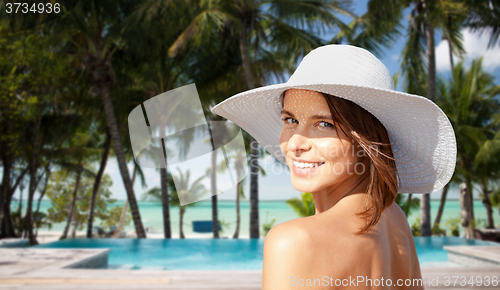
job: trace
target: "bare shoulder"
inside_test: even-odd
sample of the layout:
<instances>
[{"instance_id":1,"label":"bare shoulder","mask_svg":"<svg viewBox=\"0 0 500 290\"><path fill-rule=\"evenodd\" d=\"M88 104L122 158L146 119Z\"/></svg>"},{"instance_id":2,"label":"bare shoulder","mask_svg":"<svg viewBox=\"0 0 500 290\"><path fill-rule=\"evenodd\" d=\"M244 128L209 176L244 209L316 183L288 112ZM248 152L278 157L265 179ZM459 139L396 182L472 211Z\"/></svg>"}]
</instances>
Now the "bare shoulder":
<instances>
[{"instance_id":1,"label":"bare shoulder","mask_svg":"<svg viewBox=\"0 0 500 290\"><path fill-rule=\"evenodd\" d=\"M308 265L312 265L314 261L314 247L312 247L311 231L308 227L309 222L308 218L299 218L279 224L271 228L265 238L264 247L263 276L262 289L293 289L297 287L292 286L293 277L307 275Z\"/></svg>"},{"instance_id":2,"label":"bare shoulder","mask_svg":"<svg viewBox=\"0 0 500 290\"><path fill-rule=\"evenodd\" d=\"M300 255L300 256L305 257L308 253L312 253L311 249L307 247L311 242L311 232L308 226L309 222L304 218L299 218L279 224L271 228L265 238L264 247L264 256L268 262L277 257L279 258L280 263L283 263L283 254L287 254L288 259L292 259L298 255L290 255L291 253L295 253L300 249Z\"/></svg>"},{"instance_id":3,"label":"bare shoulder","mask_svg":"<svg viewBox=\"0 0 500 290\"><path fill-rule=\"evenodd\" d=\"M393 214L397 216L399 218L406 219L406 216L404 212L396 202L394 201L387 209Z\"/></svg>"},{"instance_id":4,"label":"bare shoulder","mask_svg":"<svg viewBox=\"0 0 500 290\"><path fill-rule=\"evenodd\" d=\"M412 232L405 214L395 201L392 205L387 208L388 220L391 222L389 234L393 237L392 239L394 243L393 248L400 250L395 253L401 255L406 263L400 263L402 266L400 271L404 269L407 271L408 278L413 279L422 279L420 265ZM401 233L398 233L397 229L401 229ZM417 287L413 289L424 289ZM404 268L403 265L407 265Z\"/></svg>"}]
</instances>

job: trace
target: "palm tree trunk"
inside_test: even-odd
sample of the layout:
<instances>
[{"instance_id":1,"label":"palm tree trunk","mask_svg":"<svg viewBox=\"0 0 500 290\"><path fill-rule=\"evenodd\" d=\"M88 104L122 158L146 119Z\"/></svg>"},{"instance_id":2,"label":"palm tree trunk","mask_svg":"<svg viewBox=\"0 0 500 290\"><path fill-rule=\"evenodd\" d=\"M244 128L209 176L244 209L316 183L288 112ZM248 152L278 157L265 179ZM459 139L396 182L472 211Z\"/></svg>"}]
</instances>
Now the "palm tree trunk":
<instances>
[{"instance_id":1,"label":"palm tree trunk","mask_svg":"<svg viewBox=\"0 0 500 290\"><path fill-rule=\"evenodd\" d=\"M239 233L241 220L240 209L240 182L238 182L236 188L236 227L235 232L233 236L233 239L238 239L239 237ZM240 180L239 175L239 171L237 174L237 180Z\"/></svg>"},{"instance_id":2,"label":"palm tree trunk","mask_svg":"<svg viewBox=\"0 0 500 290\"><path fill-rule=\"evenodd\" d=\"M420 214L421 218L421 236L431 236L432 234L431 226L430 205L430 194L428 193L424 193L426 194L422 194L421 201L421 210Z\"/></svg>"},{"instance_id":3,"label":"palm tree trunk","mask_svg":"<svg viewBox=\"0 0 500 290\"><path fill-rule=\"evenodd\" d=\"M216 172L217 151L215 148L215 144L216 136L214 136L214 132L214 128L210 122L208 127L212 146L211 163L210 179L211 181L211 186L212 218L212 224L213 238L219 239L218 220L217 196Z\"/></svg>"},{"instance_id":4,"label":"palm tree trunk","mask_svg":"<svg viewBox=\"0 0 500 290\"><path fill-rule=\"evenodd\" d=\"M169 194L168 190L167 169L165 168L160 168L161 186L161 194L162 206L163 216L164 234L164 238L169 239L171 238L171 228L170 224L171 224L170 218L169 207Z\"/></svg>"},{"instance_id":5,"label":"palm tree trunk","mask_svg":"<svg viewBox=\"0 0 500 290\"><path fill-rule=\"evenodd\" d=\"M449 183L444 186L441 197L440 204L434 224L435 226L439 224L440 224L447 196L448 189L449 185Z\"/></svg>"},{"instance_id":6,"label":"palm tree trunk","mask_svg":"<svg viewBox=\"0 0 500 290\"><path fill-rule=\"evenodd\" d=\"M182 239L186 238L185 237L183 230L183 220L185 209L185 207L184 206L180 206L180 212L179 210L180 216L180 222L179 226L180 232L180 238Z\"/></svg>"},{"instance_id":7,"label":"palm tree trunk","mask_svg":"<svg viewBox=\"0 0 500 290\"><path fill-rule=\"evenodd\" d=\"M248 90L253 89L255 88L255 84L253 76L251 69L251 65L248 48L247 39L247 27L243 24L241 29L239 41L240 51L243 69L245 80L247 87Z\"/></svg>"},{"instance_id":8,"label":"palm tree trunk","mask_svg":"<svg viewBox=\"0 0 500 290\"><path fill-rule=\"evenodd\" d=\"M465 237L468 238L473 238L473 234L472 219L470 213L471 213L470 208L470 203L468 199L470 198L470 190L466 182L465 182L460 185L460 196L461 218L461 223L462 225L465 229Z\"/></svg>"},{"instance_id":9,"label":"palm tree trunk","mask_svg":"<svg viewBox=\"0 0 500 290\"><path fill-rule=\"evenodd\" d=\"M408 195L407 201L404 212L406 217L408 217L409 211L410 211L410 207L412 199L412 195L411 193L409 194Z\"/></svg>"},{"instance_id":10,"label":"palm tree trunk","mask_svg":"<svg viewBox=\"0 0 500 290\"><path fill-rule=\"evenodd\" d=\"M258 159L259 155L258 144L252 135L250 139L251 153L251 158L250 165L251 163L250 178L250 238L259 238L259 223L258 200ZM255 89L255 84L254 79L252 74L247 41L247 29L246 25L242 25L240 33L239 43L243 69L246 83L248 89Z\"/></svg>"},{"instance_id":11,"label":"palm tree trunk","mask_svg":"<svg viewBox=\"0 0 500 290\"><path fill-rule=\"evenodd\" d=\"M426 35L427 41L427 48L428 70L427 92L427 96L431 101L435 102L435 76L436 72L435 65L435 53L434 30L433 25L428 18L427 25ZM421 200L421 236L431 236L432 234L431 226L430 201L430 193L423 193Z\"/></svg>"},{"instance_id":12,"label":"palm tree trunk","mask_svg":"<svg viewBox=\"0 0 500 290\"><path fill-rule=\"evenodd\" d=\"M73 220L73 227L71 233L71 237L74 238L76 237L76 232L78 225L78 223L76 215L74 215Z\"/></svg>"},{"instance_id":13,"label":"palm tree trunk","mask_svg":"<svg viewBox=\"0 0 500 290\"><path fill-rule=\"evenodd\" d=\"M10 178L10 174L7 175L6 170L6 169L7 168L3 167L3 172L2 181L0 184L0 229L1 229L0 233L0 237L6 237L4 227L4 216L5 218L4 211L4 206L6 203L5 201L6 197L5 190L6 186L4 185L8 184L5 181L6 178ZM19 205L21 205L22 199L22 189L21 192L21 198L19 202ZM6 166L4 162L3 166ZM10 210L10 206L9 204L9 208ZM5 152L4 154L1 155L5 155Z\"/></svg>"},{"instance_id":14,"label":"palm tree trunk","mask_svg":"<svg viewBox=\"0 0 500 290\"><path fill-rule=\"evenodd\" d=\"M470 177L467 177L466 176L467 192L469 196L470 207L469 208L470 212L471 220L475 220L474 212L473 199L473 190L472 181ZM471 176L473 175L469 173L469 176Z\"/></svg>"},{"instance_id":15,"label":"palm tree trunk","mask_svg":"<svg viewBox=\"0 0 500 290\"><path fill-rule=\"evenodd\" d=\"M146 238L146 234L142 222L136 199L129 174L125 157L115 116L112 102L108 86L103 86L101 93L104 105L105 112L107 120L107 124L110 132L121 175L123 180L127 195L137 236L139 238Z\"/></svg>"},{"instance_id":16,"label":"palm tree trunk","mask_svg":"<svg viewBox=\"0 0 500 290\"><path fill-rule=\"evenodd\" d=\"M23 194L24 186L21 186L20 189L20 194L18 210L19 221L21 220L22 214L22 204ZM18 236L22 236L23 230L20 226Z\"/></svg>"},{"instance_id":17,"label":"palm tree trunk","mask_svg":"<svg viewBox=\"0 0 500 290\"><path fill-rule=\"evenodd\" d=\"M486 209L488 225L487 224L487 228L495 228L494 223L493 216L493 212L491 202L489 196L489 191L487 187L488 186L483 186L483 199L482 201Z\"/></svg>"},{"instance_id":18,"label":"palm tree trunk","mask_svg":"<svg viewBox=\"0 0 500 290\"><path fill-rule=\"evenodd\" d=\"M106 131L106 139L104 145L104 150L99 169L94 182L92 194L89 209L88 223L87 230L87 238L92 238L94 213L95 203L96 198L100 185L101 180L106 166L109 154L111 142L111 137L108 128Z\"/></svg>"},{"instance_id":19,"label":"palm tree trunk","mask_svg":"<svg viewBox=\"0 0 500 290\"><path fill-rule=\"evenodd\" d=\"M427 96L431 101L435 101L435 91L436 68L435 49L434 32L434 28L432 24L428 20L427 27L426 35L427 41L427 48L428 70L428 81Z\"/></svg>"},{"instance_id":20,"label":"palm tree trunk","mask_svg":"<svg viewBox=\"0 0 500 290\"><path fill-rule=\"evenodd\" d=\"M10 186L10 170L12 166L9 160L10 154L8 154L8 143L4 140L0 139L0 155L2 163L2 180L0 184L0 238L10 237L14 237L15 233L14 229L12 225L12 220L10 220L10 229L6 218L12 216L7 212L10 211L10 205L7 201L8 183ZM7 122L2 122L0 134L3 135L7 133ZM20 205L22 201L22 189L21 194Z\"/></svg>"},{"instance_id":21,"label":"palm tree trunk","mask_svg":"<svg viewBox=\"0 0 500 290\"><path fill-rule=\"evenodd\" d=\"M259 172L258 163L258 157L259 153L257 140L256 142L252 136L251 140L252 144L256 144L251 146L251 167L250 174L251 172L250 181L250 238L259 238L260 233L259 230L259 211L258 202L259 204L258 195L258 189L259 183L258 176Z\"/></svg>"},{"instance_id":22,"label":"palm tree trunk","mask_svg":"<svg viewBox=\"0 0 500 290\"><path fill-rule=\"evenodd\" d=\"M214 149L211 155L211 179L212 199L211 197L212 203L212 220L213 238L219 239L218 221L217 200L216 174L216 164L217 152L214 147Z\"/></svg>"},{"instance_id":23,"label":"palm tree trunk","mask_svg":"<svg viewBox=\"0 0 500 290\"><path fill-rule=\"evenodd\" d=\"M10 156L6 152L2 152L2 165L3 173L2 182L0 186L0 205L2 212L0 213L1 217L1 237L16 237L14 227L12 222L10 209L11 197L10 192L11 176L11 172L12 164ZM20 206L22 202L22 194L19 202ZM21 219L21 212L19 216Z\"/></svg>"},{"instance_id":24,"label":"palm tree trunk","mask_svg":"<svg viewBox=\"0 0 500 290\"><path fill-rule=\"evenodd\" d=\"M121 235L121 233L123 230L124 225L128 209L128 205L129 205L128 199L126 199L124 203L118 226L112 236L112 238L119 238Z\"/></svg>"},{"instance_id":25,"label":"palm tree trunk","mask_svg":"<svg viewBox=\"0 0 500 290\"><path fill-rule=\"evenodd\" d=\"M451 44L452 43L448 40L449 54L450 62L451 70L452 75L453 73L454 65L453 56Z\"/></svg>"},{"instance_id":26,"label":"palm tree trunk","mask_svg":"<svg viewBox=\"0 0 500 290\"><path fill-rule=\"evenodd\" d=\"M77 175L74 192L73 191L72 201L70 206L70 210L68 214L68 218L67 223L60 238L60 240L66 239L68 234L71 223L73 219L75 208L77 196L78 191L81 177L82 171L80 170Z\"/></svg>"},{"instance_id":27,"label":"palm tree trunk","mask_svg":"<svg viewBox=\"0 0 500 290\"><path fill-rule=\"evenodd\" d=\"M28 195L28 199L27 210L25 220L25 226L29 241L30 246L38 244L33 232L33 216L32 211L34 194L36 190L36 175L38 167L38 154L40 146L40 134L41 120L42 116L39 116L35 126L35 139L34 143L32 159L30 171L30 183Z\"/></svg>"},{"instance_id":28,"label":"palm tree trunk","mask_svg":"<svg viewBox=\"0 0 500 290\"><path fill-rule=\"evenodd\" d=\"M127 213L128 207L128 199L126 199L124 204L118 225L115 231L112 235L112 238L119 238L123 229ZM135 183L135 182L137 171L137 164L134 168L132 179L132 187Z\"/></svg>"}]
</instances>

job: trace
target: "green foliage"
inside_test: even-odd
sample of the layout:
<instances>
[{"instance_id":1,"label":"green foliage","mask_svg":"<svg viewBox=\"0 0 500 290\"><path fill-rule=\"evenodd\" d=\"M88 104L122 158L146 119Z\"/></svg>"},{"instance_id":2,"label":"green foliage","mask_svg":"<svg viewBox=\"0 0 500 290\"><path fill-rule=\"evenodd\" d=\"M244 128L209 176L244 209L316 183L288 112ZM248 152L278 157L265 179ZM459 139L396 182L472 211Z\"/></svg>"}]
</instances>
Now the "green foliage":
<instances>
[{"instance_id":1,"label":"green foliage","mask_svg":"<svg viewBox=\"0 0 500 290\"><path fill-rule=\"evenodd\" d=\"M42 212L33 212L34 229L38 229L41 228L46 227L49 229L53 228L52 227L52 223L47 219L47 214ZM24 230L25 216L20 217L19 213L20 212L16 211L15 212L11 212L11 218L13 222L14 230L18 233L20 233L23 228Z\"/></svg>"},{"instance_id":2,"label":"green foliage","mask_svg":"<svg viewBox=\"0 0 500 290\"><path fill-rule=\"evenodd\" d=\"M395 201L403 211L406 215L407 217L411 215L414 212L419 210L420 208L420 199L413 197L412 196L409 202L409 208L408 205L408 199L409 195L407 194L397 194L395 200ZM408 212L405 211L409 210L408 211Z\"/></svg>"},{"instance_id":3,"label":"green foliage","mask_svg":"<svg viewBox=\"0 0 500 290\"><path fill-rule=\"evenodd\" d=\"M490 38L488 44L488 48L492 48L496 46L500 45L500 19L498 15L499 7L498 1L492 1L484 0L480 1L476 0L464 0L468 12L465 21L465 26L469 27L473 32L480 31L481 33L490 34Z\"/></svg>"},{"instance_id":4,"label":"green foliage","mask_svg":"<svg viewBox=\"0 0 500 290\"><path fill-rule=\"evenodd\" d=\"M432 228L432 235L437 236L446 236L446 230L442 228L441 228L439 224L434 224L434 226Z\"/></svg>"},{"instance_id":5,"label":"green foliage","mask_svg":"<svg viewBox=\"0 0 500 290\"><path fill-rule=\"evenodd\" d=\"M92 0L83 2L70 12L49 23L19 33L11 33L8 21L0 21L0 150L9 160L2 160L2 171L16 177L30 162L34 152L39 151L39 166L59 169L50 179L47 193L53 204L46 218L40 213L33 218L38 226L67 220L77 172L101 159L105 123L102 100L92 97L105 87L110 89L119 132L127 132L127 117L131 110L146 99L187 83L196 82L204 110L230 96L247 89L244 81L239 39L241 25L246 25L248 52L256 85L262 86L277 80L286 80L304 54L325 42L318 34L326 28L341 31L330 42L347 42L380 54L398 37L403 8L412 8L405 47L402 52L402 70L399 78L408 93L427 95L425 21L430 20L452 44L452 51L461 54L460 19L463 15L462 4L451 0L427 1L428 5L422 7L423 1L369 0L367 13L358 17L349 10L349 1L262 1L231 1L219 0L195 2L185 1L98 1ZM462 178L469 178L472 183L482 183L486 180L498 180L498 150L500 143L498 105L498 89L491 77L482 72L479 60L467 72L458 64L448 85L436 94L436 101L450 119L457 136L458 156L457 171ZM109 193L110 179L105 175L96 202L95 216L107 227L119 221L120 207L109 207L114 201ZM79 230L86 224L93 178L83 172L76 206L76 218ZM491 26L494 14L485 1L465 1L471 8L469 16L480 14L476 24L468 23L473 29ZM303 194L302 198L286 201L300 216L310 216L315 212L311 194ZM34 149L34 124L41 119L40 145ZM170 203L179 207L178 194L169 181ZM500 208L500 188L491 195L492 204ZM130 143L122 133L125 156L131 157ZM161 201L157 187L149 193L151 200ZM343 24L336 14L342 14L352 18L351 23ZM14 227L19 228L24 218L13 214ZM418 209L418 199L412 199L408 207L411 212ZM195 183L189 190L203 194L203 187ZM405 200L397 200L400 207L406 209ZM182 180L189 181L189 174L181 173ZM263 167L258 170L264 175Z\"/></svg>"},{"instance_id":6,"label":"green foliage","mask_svg":"<svg viewBox=\"0 0 500 290\"><path fill-rule=\"evenodd\" d=\"M116 226L119 222L123 209L124 205L120 206L116 205L107 210L107 216L108 217L103 220L101 220L101 226L106 229L109 230L111 226ZM124 227L128 225L132 222L132 217L130 212L130 208L128 206L128 208L124 223L123 225Z\"/></svg>"},{"instance_id":7,"label":"green foliage","mask_svg":"<svg viewBox=\"0 0 500 290\"><path fill-rule=\"evenodd\" d=\"M47 219L51 222L59 223L67 221L70 209L71 203L76 181L76 174L64 170L60 170L52 173L47 189L47 196L50 200L52 205L48 210L48 214ZM109 188L112 184L110 176L106 173L102 178L100 188L95 200L94 216L103 222L101 225L108 227L119 222L122 206L117 206L110 208L108 207L117 200L111 198L111 192ZM88 221L88 214L94 179L90 177L86 174L82 174L76 200L74 217L77 222L77 230L83 230ZM126 222L130 223L131 217L129 212Z\"/></svg>"},{"instance_id":8,"label":"green foliage","mask_svg":"<svg viewBox=\"0 0 500 290\"><path fill-rule=\"evenodd\" d=\"M498 131L498 125L494 120L500 109L500 104L498 100L499 89L494 82L494 77L482 69L482 57L473 61L470 69L465 69L463 62L457 63L453 70L451 79L446 83L440 82L439 91L436 96L436 102L448 117L454 129L457 140L457 154L458 160L455 174L470 187L472 182L477 182L487 187L487 179L499 180L500 172L499 168L500 160L500 139L494 138Z\"/></svg>"},{"instance_id":9,"label":"green foliage","mask_svg":"<svg viewBox=\"0 0 500 290\"><path fill-rule=\"evenodd\" d=\"M487 224L487 220L485 219L477 218L479 219L472 219L471 222L471 227L474 228L486 228Z\"/></svg>"},{"instance_id":10,"label":"green foliage","mask_svg":"<svg viewBox=\"0 0 500 290\"><path fill-rule=\"evenodd\" d=\"M271 222L265 223L262 224L262 228L261 235L265 237L272 227L273 227L276 220L277 219L273 219Z\"/></svg>"},{"instance_id":11,"label":"green foliage","mask_svg":"<svg viewBox=\"0 0 500 290\"><path fill-rule=\"evenodd\" d=\"M218 232L223 233L227 230L228 230L231 224L232 223L228 222L224 219L223 219L219 221L220 227L221 225L221 230Z\"/></svg>"},{"instance_id":12,"label":"green foliage","mask_svg":"<svg viewBox=\"0 0 500 290\"><path fill-rule=\"evenodd\" d=\"M296 198L292 198L286 201L287 204L301 217L311 216L315 214L315 208L312 193L308 193L306 192L301 194L301 199Z\"/></svg>"},{"instance_id":13,"label":"green foliage","mask_svg":"<svg viewBox=\"0 0 500 290\"><path fill-rule=\"evenodd\" d=\"M460 234L460 233L459 229L461 225L461 218L451 218L446 221L446 224L448 228L451 232L451 236L456 236L457 238Z\"/></svg>"},{"instance_id":14,"label":"green foliage","mask_svg":"<svg viewBox=\"0 0 500 290\"><path fill-rule=\"evenodd\" d=\"M414 236L421 236L421 226L420 217L417 217L415 223L411 225L411 229L413 237Z\"/></svg>"},{"instance_id":15,"label":"green foliage","mask_svg":"<svg viewBox=\"0 0 500 290\"><path fill-rule=\"evenodd\" d=\"M492 192L491 196L490 197L490 201L492 205L493 206L498 208L500 212L500 186L498 186L496 190Z\"/></svg>"}]
</instances>

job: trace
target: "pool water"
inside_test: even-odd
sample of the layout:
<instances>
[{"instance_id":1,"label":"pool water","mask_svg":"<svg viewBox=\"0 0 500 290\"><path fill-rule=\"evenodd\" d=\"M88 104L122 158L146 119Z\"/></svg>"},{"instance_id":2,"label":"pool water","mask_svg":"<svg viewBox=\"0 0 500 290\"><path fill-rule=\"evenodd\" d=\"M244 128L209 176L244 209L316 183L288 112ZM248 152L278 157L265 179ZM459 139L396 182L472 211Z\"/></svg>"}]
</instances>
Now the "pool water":
<instances>
[{"instance_id":1,"label":"pool water","mask_svg":"<svg viewBox=\"0 0 500 290\"><path fill-rule=\"evenodd\" d=\"M184 270L228 270L232 269L245 270L255 270L262 269L264 239L137 239L68 239L60 241L35 246L46 248L110 248L108 263L110 268Z\"/></svg>"},{"instance_id":2,"label":"pool water","mask_svg":"<svg viewBox=\"0 0 500 290\"><path fill-rule=\"evenodd\" d=\"M46 248L110 248L108 264L109 269L139 269L172 270L262 270L264 239L68 239L60 241L39 245L35 247ZM441 265L450 265L447 261L447 252L442 246L451 245L457 246L462 245L476 246L483 245L500 245L496 243L454 237L414 237L415 243L421 267L429 267Z\"/></svg>"}]
</instances>

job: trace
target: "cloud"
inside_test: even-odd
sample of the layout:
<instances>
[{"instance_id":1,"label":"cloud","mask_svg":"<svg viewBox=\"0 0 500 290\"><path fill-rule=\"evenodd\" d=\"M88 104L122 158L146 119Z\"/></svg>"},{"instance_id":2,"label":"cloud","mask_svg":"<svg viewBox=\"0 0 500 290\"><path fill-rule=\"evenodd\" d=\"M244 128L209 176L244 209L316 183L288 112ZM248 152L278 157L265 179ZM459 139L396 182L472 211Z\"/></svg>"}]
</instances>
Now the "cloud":
<instances>
[{"instance_id":1,"label":"cloud","mask_svg":"<svg viewBox=\"0 0 500 290\"><path fill-rule=\"evenodd\" d=\"M495 47L487 50L487 46L489 39L489 33L485 33L481 34L477 32L472 33L469 29L462 29L463 41L464 48L466 53L462 56L467 67L468 67L473 60L483 56L483 68L487 71L491 73L500 67L500 47ZM436 46L436 67L438 71L450 71L451 69L449 55L448 40L443 40ZM454 61L455 63L459 61L458 57L454 55Z\"/></svg>"}]
</instances>

